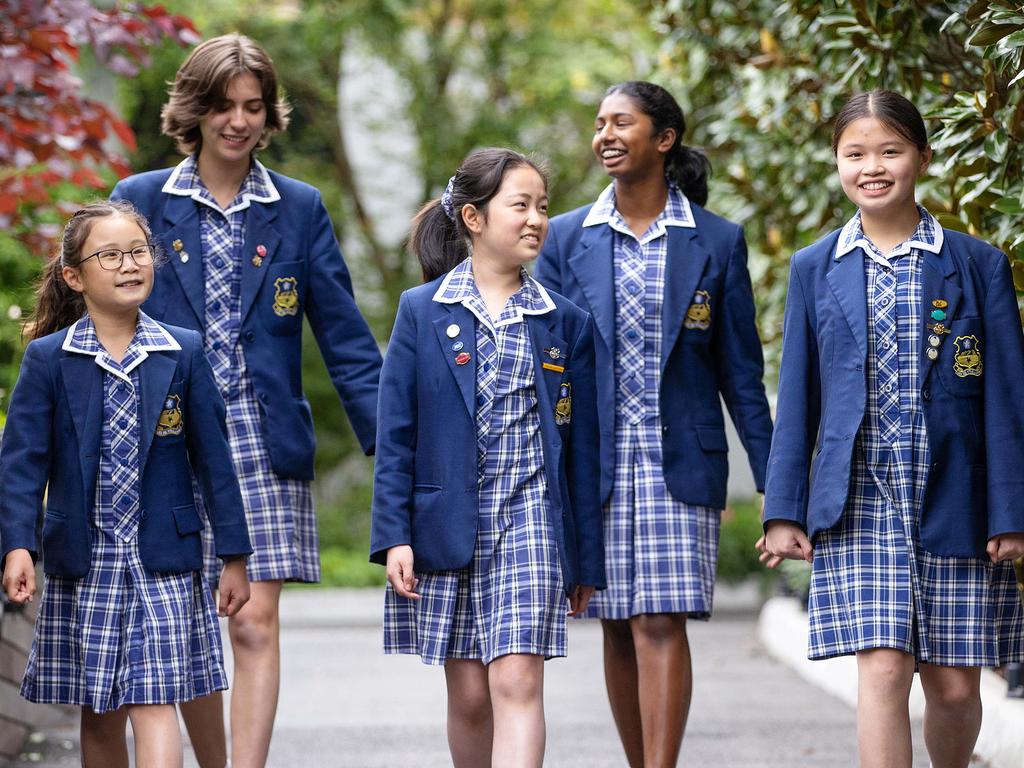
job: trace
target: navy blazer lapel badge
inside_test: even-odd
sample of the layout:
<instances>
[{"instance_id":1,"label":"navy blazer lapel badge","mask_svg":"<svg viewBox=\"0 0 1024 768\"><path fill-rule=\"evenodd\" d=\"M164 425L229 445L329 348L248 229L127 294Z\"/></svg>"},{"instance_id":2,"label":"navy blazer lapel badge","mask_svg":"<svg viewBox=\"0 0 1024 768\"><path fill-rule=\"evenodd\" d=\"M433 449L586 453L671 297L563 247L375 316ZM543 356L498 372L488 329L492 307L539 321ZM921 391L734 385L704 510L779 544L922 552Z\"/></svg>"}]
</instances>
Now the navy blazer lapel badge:
<instances>
[{"instance_id":1,"label":"navy blazer lapel badge","mask_svg":"<svg viewBox=\"0 0 1024 768\"><path fill-rule=\"evenodd\" d=\"M555 424L560 426L569 424L571 420L571 385L567 382L561 382L559 389L559 398L555 406Z\"/></svg>"},{"instance_id":2,"label":"navy blazer lapel badge","mask_svg":"<svg viewBox=\"0 0 1024 768\"><path fill-rule=\"evenodd\" d=\"M695 291L692 302L687 310L683 326L689 329L707 330L711 324L711 304L709 291L704 290Z\"/></svg>"},{"instance_id":3,"label":"navy blazer lapel badge","mask_svg":"<svg viewBox=\"0 0 1024 768\"><path fill-rule=\"evenodd\" d=\"M261 244L256 245L256 254L253 256L251 261L254 267L260 268L267 253L266 245Z\"/></svg>"},{"instance_id":4,"label":"navy blazer lapel badge","mask_svg":"<svg viewBox=\"0 0 1024 768\"><path fill-rule=\"evenodd\" d=\"M958 336L954 341L955 351L953 370L958 377L965 378L969 376L981 376L983 368L980 347L980 342L974 334L966 336Z\"/></svg>"},{"instance_id":5,"label":"navy blazer lapel badge","mask_svg":"<svg viewBox=\"0 0 1024 768\"><path fill-rule=\"evenodd\" d=\"M158 423L155 433L158 437L174 436L182 434L183 428L183 423L181 405L181 399L179 395L175 394L167 397L164 402L164 407L159 416Z\"/></svg>"},{"instance_id":6,"label":"navy blazer lapel badge","mask_svg":"<svg viewBox=\"0 0 1024 768\"><path fill-rule=\"evenodd\" d=\"M297 315L299 302L298 291L298 280L294 277L282 277L276 279L274 284L275 290L273 308L274 313L280 317Z\"/></svg>"},{"instance_id":7,"label":"navy blazer lapel badge","mask_svg":"<svg viewBox=\"0 0 1024 768\"><path fill-rule=\"evenodd\" d=\"M172 247L179 256L182 263L187 263L189 259L189 254L184 249L184 245L181 239L175 239L172 243Z\"/></svg>"}]
</instances>

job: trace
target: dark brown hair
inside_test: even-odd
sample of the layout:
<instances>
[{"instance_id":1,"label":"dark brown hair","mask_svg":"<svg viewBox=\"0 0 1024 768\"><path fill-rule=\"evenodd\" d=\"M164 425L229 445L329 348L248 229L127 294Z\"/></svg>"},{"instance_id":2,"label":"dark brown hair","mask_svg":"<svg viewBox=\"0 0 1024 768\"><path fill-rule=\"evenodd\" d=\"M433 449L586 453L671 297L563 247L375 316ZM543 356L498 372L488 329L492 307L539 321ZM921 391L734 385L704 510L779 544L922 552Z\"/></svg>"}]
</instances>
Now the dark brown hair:
<instances>
[{"instance_id":1,"label":"dark brown hair","mask_svg":"<svg viewBox=\"0 0 1024 768\"><path fill-rule=\"evenodd\" d=\"M665 158L665 174L682 190L686 197L701 206L705 205L708 197L708 182L711 172L710 162L701 150L685 145L682 141L686 128L684 114L674 97L665 89L653 83L642 81L626 81L612 86L605 92L605 98L616 93L621 93L631 99L641 111L651 119L656 137L668 129L674 129L677 138Z\"/></svg>"},{"instance_id":2,"label":"dark brown hair","mask_svg":"<svg viewBox=\"0 0 1024 768\"><path fill-rule=\"evenodd\" d=\"M836 154L842 133L855 121L862 118L872 117L880 121L883 125L914 145L922 153L928 148L928 134L923 118L914 104L897 92L883 90L873 90L869 92L858 93L847 101L836 117L833 130L832 149Z\"/></svg>"},{"instance_id":3,"label":"dark brown hair","mask_svg":"<svg viewBox=\"0 0 1024 768\"><path fill-rule=\"evenodd\" d=\"M256 77L260 84L262 99L266 108L266 122L256 149L265 149L272 134L283 131L287 127L290 107L278 94L277 76L271 58L261 46L249 38L239 34L229 34L210 39L196 47L179 69L169 92L169 99L161 111L163 133L175 139L179 150L185 154L192 154L201 150L200 120L224 100L231 81L237 76L248 73Z\"/></svg>"},{"instance_id":4,"label":"dark brown hair","mask_svg":"<svg viewBox=\"0 0 1024 768\"><path fill-rule=\"evenodd\" d=\"M69 287L61 274L64 267L78 267L83 257L82 250L96 220L102 217L120 215L128 217L135 221L143 232L147 241L152 244L151 230L145 218L128 201L97 201L88 204L75 212L64 228L58 252L52 256L37 284L35 308L23 327L24 334L30 339L37 339L69 326L81 318L86 310L83 295Z\"/></svg>"},{"instance_id":5,"label":"dark brown hair","mask_svg":"<svg viewBox=\"0 0 1024 768\"><path fill-rule=\"evenodd\" d=\"M498 193L507 172L525 166L533 169L542 177L546 189L548 182L546 171L541 163L513 150L501 148L484 148L470 153L461 163L452 180L451 199L451 218L445 210L440 197L429 201L413 218L408 245L421 264L424 282L428 282L450 271L469 255L470 233L462 219L461 210L464 205L471 204L485 215L487 204Z\"/></svg>"}]
</instances>

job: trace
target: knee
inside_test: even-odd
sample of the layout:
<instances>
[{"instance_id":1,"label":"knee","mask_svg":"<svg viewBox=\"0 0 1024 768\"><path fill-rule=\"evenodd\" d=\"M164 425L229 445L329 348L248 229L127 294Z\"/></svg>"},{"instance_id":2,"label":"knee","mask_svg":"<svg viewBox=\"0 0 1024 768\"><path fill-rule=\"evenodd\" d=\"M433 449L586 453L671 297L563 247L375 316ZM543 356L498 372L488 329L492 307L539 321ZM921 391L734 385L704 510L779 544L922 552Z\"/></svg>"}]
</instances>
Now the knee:
<instances>
[{"instance_id":1,"label":"knee","mask_svg":"<svg viewBox=\"0 0 1024 768\"><path fill-rule=\"evenodd\" d=\"M235 651L261 652L275 646L278 640L279 622L276 611L267 610L250 604L245 606L240 612L230 619L229 630L232 646Z\"/></svg>"},{"instance_id":2,"label":"knee","mask_svg":"<svg viewBox=\"0 0 1024 768\"><path fill-rule=\"evenodd\" d=\"M535 664L532 660L511 656L495 660L489 667L488 676L490 698L495 701L507 704L522 705L532 704L543 699L543 676L542 659Z\"/></svg>"},{"instance_id":3,"label":"knee","mask_svg":"<svg viewBox=\"0 0 1024 768\"><path fill-rule=\"evenodd\" d=\"M83 737L106 741L113 741L119 739L124 741L125 737L128 713L126 708L100 714L95 713L90 709L83 707L81 711L81 730Z\"/></svg>"},{"instance_id":4,"label":"knee","mask_svg":"<svg viewBox=\"0 0 1024 768\"><path fill-rule=\"evenodd\" d=\"M632 632L629 622L624 620L604 620L602 624L605 652L620 657L631 657L635 655L635 651Z\"/></svg>"},{"instance_id":5,"label":"knee","mask_svg":"<svg viewBox=\"0 0 1024 768\"><path fill-rule=\"evenodd\" d=\"M913 678L913 659L905 653L883 649L858 653L859 671L859 684L876 695L906 697L909 693Z\"/></svg>"},{"instance_id":6,"label":"knee","mask_svg":"<svg viewBox=\"0 0 1024 768\"><path fill-rule=\"evenodd\" d=\"M448 703L449 716L456 719L465 724L472 726L480 726L491 720L491 702L489 692L486 685L470 690L461 690L458 696L449 696Z\"/></svg>"},{"instance_id":7,"label":"knee","mask_svg":"<svg viewBox=\"0 0 1024 768\"><path fill-rule=\"evenodd\" d=\"M682 642L686 643L686 630L685 617L681 614L642 614L631 619L633 640L636 645L653 646L660 646Z\"/></svg>"},{"instance_id":8,"label":"knee","mask_svg":"<svg viewBox=\"0 0 1024 768\"><path fill-rule=\"evenodd\" d=\"M947 714L959 717L968 715L981 708L980 689L970 681L956 679L958 680L944 681L926 692L927 707L936 707Z\"/></svg>"}]
</instances>

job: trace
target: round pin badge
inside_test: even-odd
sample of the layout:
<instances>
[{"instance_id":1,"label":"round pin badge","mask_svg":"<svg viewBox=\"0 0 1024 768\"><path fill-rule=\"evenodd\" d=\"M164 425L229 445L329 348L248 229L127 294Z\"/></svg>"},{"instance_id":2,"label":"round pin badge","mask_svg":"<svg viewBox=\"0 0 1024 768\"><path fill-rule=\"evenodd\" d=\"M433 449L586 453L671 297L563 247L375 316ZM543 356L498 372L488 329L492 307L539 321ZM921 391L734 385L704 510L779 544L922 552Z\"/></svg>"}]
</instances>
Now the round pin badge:
<instances>
[{"instance_id":1,"label":"round pin badge","mask_svg":"<svg viewBox=\"0 0 1024 768\"><path fill-rule=\"evenodd\" d=\"M452 351L459 352L464 348L464 343L461 341L455 341L451 347Z\"/></svg>"},{"instance_id":2,"label":"round pin badge","mask_svg":"<svg viewBox=\"0 0 1024 768\"><path fill-rule=\"evenodd\" d=\"M458 336L460 332L460 327L456 324L450 324L446 329L446 335L450 338L454 338Z\"/></svg>"},{"instance_id":3,"label":"round pin badge","mask_svg":"<svg viewBox=\"0 0 1024 768\"><path fill-rule=\"evenodd\" d=\"M928 340L931 347L938 347L941 342L940 336L933 334L929 336Z\"/></svg>"},{"instance_id":4,"label":"round pin badge","mask_svg":"<svg viewBox=\"0 0 1024 768\"><path fill-rule=\"evenodd\" d=\"M926 352L929 359L934 360L938 357L938 350L934 347L929 347Z\"/></svg>"}]
</instances>

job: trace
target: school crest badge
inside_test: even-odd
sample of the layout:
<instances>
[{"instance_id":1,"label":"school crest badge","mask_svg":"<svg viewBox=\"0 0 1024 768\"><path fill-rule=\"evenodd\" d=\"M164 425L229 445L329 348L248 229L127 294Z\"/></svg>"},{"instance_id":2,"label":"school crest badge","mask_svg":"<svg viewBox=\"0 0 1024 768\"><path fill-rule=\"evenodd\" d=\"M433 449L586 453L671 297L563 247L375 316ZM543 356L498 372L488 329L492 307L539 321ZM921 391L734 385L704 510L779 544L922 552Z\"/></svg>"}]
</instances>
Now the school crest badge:
<instances>
[{"instance_id":1,"label":"school crest badge","mask_svg":"<svg viewBox=\"0 0 1024 768\"><path fill-rule=\"evenodd\" d=\"M691 304L687 310L683 326L689 329L707 330L711 324L711 305L709 291L700 290L695 293Z\"/></svg>"},{"instance_id":2,"label":"school crest badge","mask_svg":"<svg viewBox=\"0 0 1024 768\"><path fill-rule=\"evenodd\" d=\"M572 406L571 401L571 385L566 382L562 382L559 388L559 398L555 407L555 419L556 425L562 426L570 423Z\"/></svg>"},{"instance_id":3,"label":"school crest badge","mask_svg":"<svg viewBox=\"0 0 1024 768\"><path fill-rule=\"evenodd\" d=\"M954 341L955 348L953 369L955 374L963 379L969 376L981 376L983 368L980 347L980 341L972 334L967 336L958 336Z\"/></svg>"},{"instance_id":4,"label":"school crest badge","mask_svg":"<svg viewBox=\"0 0 1024 768\"><path fill-rule=\"evenodd\" d=\"M275 291L273 307L275 314L282 317L287 316L295 316L298 312L299 300L297 288L298 280L293 277L282 277L275 280Z\"/></svg>"},{"instance_id":5,"label":"school crest badge","mask_svg":"<svg viewBox=\"0 0 1024 768\"><path fill-rule=\"evenodd\" d=\"M155 433L157 437L174 436L179 435L183 432L182 413L179 395L170 395L165 399L163 409L159 415L158 424Z\"/></svg>"}]
</instances>

